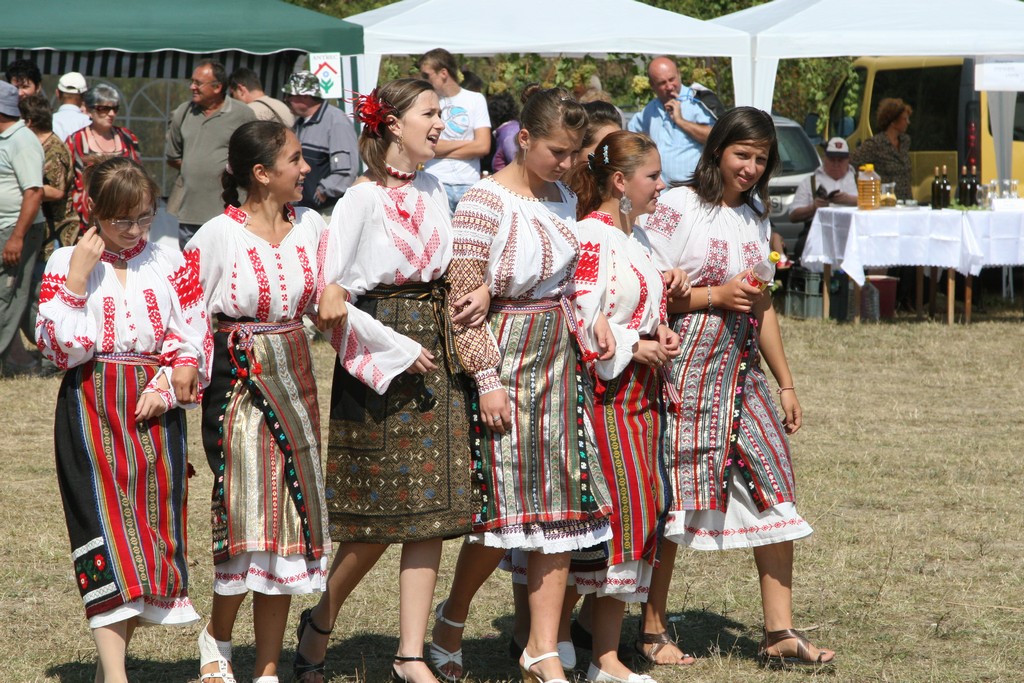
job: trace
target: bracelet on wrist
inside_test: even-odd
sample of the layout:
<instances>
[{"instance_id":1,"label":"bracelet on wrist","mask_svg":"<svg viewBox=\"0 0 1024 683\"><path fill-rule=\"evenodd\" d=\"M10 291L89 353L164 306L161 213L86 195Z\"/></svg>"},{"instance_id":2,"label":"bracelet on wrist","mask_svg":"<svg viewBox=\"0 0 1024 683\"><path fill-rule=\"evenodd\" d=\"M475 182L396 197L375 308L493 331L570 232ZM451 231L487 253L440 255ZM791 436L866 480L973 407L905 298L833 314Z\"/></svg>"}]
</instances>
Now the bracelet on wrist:
<instances>
[{"instance_id":1,"label":"bracelet on wrist","mask_svg":"<svg viewBox=\"0 0 1024 683\"><path fill-rule=\"evenodd\" d=\"M781 387L777 389L777 393L781 396L782 393L787 390L796 392L795 391L795 387L791 386L787 386L789 387Z\"/></svg>"},{"instance_id":2,"label":"bracelet on wrist","mask_svg":"<svg viewBox=\"0 0 1024 683\"><path fill-rule=\"evenodd\" d=\"M709 311L713 310L712 295L712 287L709 283L707 286L707 307Z\"/></svg>"}]
</instances>

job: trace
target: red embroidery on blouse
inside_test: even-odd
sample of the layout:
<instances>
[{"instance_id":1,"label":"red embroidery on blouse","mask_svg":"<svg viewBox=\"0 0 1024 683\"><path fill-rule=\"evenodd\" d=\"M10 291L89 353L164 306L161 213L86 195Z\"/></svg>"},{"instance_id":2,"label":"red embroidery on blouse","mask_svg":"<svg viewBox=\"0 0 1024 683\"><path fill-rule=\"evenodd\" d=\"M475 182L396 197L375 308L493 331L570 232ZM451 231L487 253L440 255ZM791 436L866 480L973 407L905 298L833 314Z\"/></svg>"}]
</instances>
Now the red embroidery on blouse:
<instances>
[{"instance_id":1,"label":"red embroidery on blouse","mask_svg":"<svg viewBox=\"0 0 1024 683\"><path fill-rule=\"evenodd\" d=\"M256 248L251 248L247 250L258 285L258 303L255 318L258 321L266 321L269 319L271 306L271 296L269 280Z\"/></svg>"},{"instance_id":2,"label":"red embroidery on blouse","mask_svg":"<svg viewBox=\"0 0 1024 683\"><path fill-rule=\"evenodd\" d=\"M58 273L46 273L42 276L39 303L42 304L51 300L63 290L66 282L66 275Z\"/></svg>"},{"instance_id":3,"label":"red embroidery on blouse","mask_svg":"<svg viewBox=\"0 0 1024 683\"><path fill-rule=\"evenodd\" d=\"M541 262L539 265L539 276L534 286L530 288L526 295L527 298L534 298L537 285L549 279L553 274L553 252L552 243L547 231L544 230L539 220L534 218L529 221L541 246ZM574 272L574 268L575 264L570 264L570 268L567 271L567 276L571 276Z\"/></svg>"},{"instance_id":4,"label":"red embroidery on blouse","mask_svg":"<svg viewBox=\"0 0 1024 683\"><path fill-rule=\"evenodd\" d=\"M745 268L752 268L765 258L758 243L756 242L744 242L741 247Z\"/></svg>"},{"instance_id":5,"label":"red embroidery on blouse","mask_svg":"<svg viewBox=\"0 0 1024 683\"><path fill-rule=\"evenodd\" d=\"M597 284L600 261L600 244L589 242L580 243L580 253L575 273L575 281L579 283L592 284Z\"/></svg>"},{"instance_id":6,"label":"red embroidery on blouse","mask_svg":"<svg viewBox=\"0 0 1024 683\"><path fill-rule=\"evenodd\" d=\"M296 216L296 211L294 207L290 204L286 204L285 209L286 219L290 222L294 223Z\"/></svg>"},{"instance_id":7,"label":"red embroidery on blouse","mask_svg":"<svg viewBox=\"0 0 1024 683\"><path fill-rule=\"evenodd\" d=\"M613 219L611 215L605 212L598 211L594 211L583 218L588 219L595 219L611 227L616 227Z\"/></svg>"},{"instance_id":8,"label":"red embroidery on blouse","mask_svg":"<svg viewBox=\"0 0 1024 683\"><path fill-rule=\"evenodd\" d=\"M630 267L638 279L640 286L640 295L639 302L636 307L629 322L627 324L627 328L635 330L639 328L641 322L645 311L649 295L649 291L646 279L638 269L630 262Z\"/></svg>"},{"instance_id":9,"label":"red embroidery on blouse","mask_svg":"<svg viewBox=\"0 0 1024 683\"><path fill-rule=\"evenodd\" d=\"M186 310L198 304L202 300L203 292L199 279L200 267L200 251L196 249L189 249L183 253L185 262L172 276L170 280L179 300L182 309Z\"/></svg>"},{"instance_id":10,"label":"red embroidery on blouse","mask_svg":"<svg viewBox=\"0 0 1024 683\"><path fill-rule=\"evenodd\" d=\"M47 337L52 341L50 347L53 355L52 359L56 366L66 370L68 367L68 355L60 347L56 340L57 339L54 321L48 320L46 324Z\"/></svg>"},{"instance_id":11,"label":"red embroidery on blouse","mask_svg":"<svg viewBox=\"0 0 1024 683\"><path fill-rule=\"evenodd\" d=\"M79 309L85 308L87 299L71 292L67 289L65 285L63 285L56 291L56 297L63 303L69 307Z\"/></svg>"},{"instance_id":12,"label":"red embroidery on blouse","mask_svg":"<svg viewBox=\"0 0 1024 683\"><path fill-rule=\"evenodd\" d=\"M108 263L113 263L119 260L126 262L141 253L147 244L146 240L141 239L136 245L128 249L116 253L105 250L101 255L101 261Z\"/></svg>"},{"instance_id":13,"label":"red embroidery on blouse","mask_svg":"<svg viewBox=\"0 0 1024 683\"><path fill-rule=\"evenodd\" d=\"M728 269L728 241L715 238L709 238L707 252L699 273L693 282L693 286L720 285L725 282Z\"/></svg>"},{"instance_id":14,"label":"red embroidery on blouse","mask_svg":"<svg viewBox=\"0 0 1024 683\"><path fill-rule=\"evenodd\" d=\"M163 322L155 292L152 289L146 288L143 293L146 304L148 316L153 329L154 340L159 342L164 336L164 327Z\"/></svg>"},{"instance_id":15,"label":"red embroidery on blouse","mask_svg":"<svg viewBox=\"0 0 1024 683\"><path fill-rule=\"evenodd\" d=\"M682 219L682 214L669 207L662 203L658 203L655 212L650 216L645 226L646 231L659 233L667 238L672 236Z\"/></svg>"},{"instance_id":16,"label":"red embroidery on blouse","mask_svg":"<svg viewBox=\"0 0 1024 683\"><path fill-rule=\"evenodd\" d=\"M301 315L308 305L316 290L316 280L305 247L300 246L296 248L296 255L303 270L304 287L296 313L297 315Z\"/></svg>"},{"instance_id":17,"label":"red embroidery on blouse","mask_svg":"<svg viewBox=\"0 0 1024 683\"><path fill-rule=\"evenodd\" d=\"M116 310L114 298L108 296L103 298L103 324L101 353L112 353L115 349L115 316Z\"/></svg>"},{"instance_id":18,"label":"red embroidery on blouse","mask_svg":"<svg viewBox=\"0 0 1024 683\"><path fill-rule=\"evenodd\" d=\"M225 207L224 214L239 224L244 225L247 223L248 217L247 213L239 208L230 205Z\"/></svg>"}]
</instances>

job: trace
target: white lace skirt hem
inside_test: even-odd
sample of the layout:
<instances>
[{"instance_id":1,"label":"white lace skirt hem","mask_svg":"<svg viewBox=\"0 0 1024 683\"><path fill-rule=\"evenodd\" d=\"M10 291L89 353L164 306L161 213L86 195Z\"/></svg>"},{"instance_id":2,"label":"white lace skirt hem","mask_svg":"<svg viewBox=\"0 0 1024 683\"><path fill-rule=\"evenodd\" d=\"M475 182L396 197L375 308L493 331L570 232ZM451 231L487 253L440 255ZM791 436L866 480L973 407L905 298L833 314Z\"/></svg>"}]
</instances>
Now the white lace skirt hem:
<instances>
[{"instance_id":1,"label":"white lace skirt hem","mask_svg":"<svg viewBox=\"0 0 1024 683\"><path fill-rule=\"evenodd\" d=\"M285 557L266 551L256 551L235 556L214 567L214 592L221 595L238 595L250 591L270 595L298 595L325 591L328 569L328 558L326 554L317 560L307 560L304 556L297 554Z\"/></svg>"},{"instance_id":2,"label":"white lace skirt hem","mask_svg":"<svg viewBox=\"0 0 1024 683\"><path fill-rule=\"evenodd\" d=\"M140 626L157 625L179 626L186 625L199 621L200 617L194 608L188 596L168 597L146 595L89 618L89 626L94 629L138 617Z\"/></svg>"},{"instance_id":3,"label":"white lace skirt hem","mask_svg":"<svg viewBox=\"0 0 1024 683\"><path fill-rule=\"evenodd\" d=\"M471 533L466 536L469 543L480 543L489 547L512 549L517 549L528 552L541 552L547 554L554 554L579 550L606 542L611 538L612 532L608 518L604 518L587 522L577 522L568 526L564 524L549 528L545 523L532 523L503 527L490 531Z\"/></svg>"}]
</instances>

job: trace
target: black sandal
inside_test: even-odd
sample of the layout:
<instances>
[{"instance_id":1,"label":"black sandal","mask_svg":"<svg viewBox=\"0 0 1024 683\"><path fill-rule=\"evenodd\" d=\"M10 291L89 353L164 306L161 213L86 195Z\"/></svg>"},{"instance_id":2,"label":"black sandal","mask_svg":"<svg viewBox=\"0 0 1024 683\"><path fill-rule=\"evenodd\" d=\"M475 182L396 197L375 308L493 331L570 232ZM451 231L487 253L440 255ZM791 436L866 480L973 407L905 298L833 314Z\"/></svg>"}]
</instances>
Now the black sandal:
<instances>
[{"instance_id":1,"label":"black sandal","mask_svg":"<svg viewBox=\"0 0 1024 683\"><path fill-rule=\"evenodd\" d=\"M393 661L401 663L410 662L422 662L426 663L426 659L422 656L401 656L397 655L393 657ZM391 680L395 683L408 683L408 679L404 678L392 665L391 670Z\"/></svg>"},{"instance_id":2,"label":"black sandal","mask_svg":"<svg viewBox=\"0 0 1024 683\"><path fill-rule=\"evenodd\" d=\"M300 615L300 619L297 629L297 644L293 664L293 675L296 680L300 679L308 673L318 673L323 675L325 670L325 660L318 663L313 663L307 660L299 651L301 644L303 634L307 625L318 634L326 636L330 636L333 629L324 630L317 626L313 620L312 615L312 608L304 610Z\"/></svg>"},{"instance_id":3,"label":"black sandal","mask_svg":"<svg viewBox=\"0 0 1024 683\"><path fill-rule=\"evenodd\" d=\"M802 633L794 629L784 629L769 632L765 630L764 637L760 643L757 655L757 660L760 666L771 669L790 669L800 667L808 667L817 668L831 666L834 662L834 652L832 659L822 660L827 650L820 648L818 658L811 658L810 653L811 642ZM781 642L790 639L795 639L797 643L797 656L786 656L779 654L769 654L767 650Z\"/></svg>"}]
</instances>

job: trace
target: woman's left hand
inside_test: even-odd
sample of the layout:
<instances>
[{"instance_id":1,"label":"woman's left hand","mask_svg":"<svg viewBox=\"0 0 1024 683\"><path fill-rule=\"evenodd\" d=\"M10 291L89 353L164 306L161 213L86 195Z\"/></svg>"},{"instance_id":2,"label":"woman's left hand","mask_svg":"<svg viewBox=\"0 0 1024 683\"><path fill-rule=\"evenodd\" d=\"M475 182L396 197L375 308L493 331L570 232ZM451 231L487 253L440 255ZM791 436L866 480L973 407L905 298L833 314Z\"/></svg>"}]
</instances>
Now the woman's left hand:
<instances>
[{"instance_id":1,"label":"woman's left hand","mask_svg":"<svg viewBox=\"0 0 1024 683\"><path fill-rule=\"evenodd\" d=\"M348 295L345 289L336 284L329 284L324 288L318 303L317 327L322 332L339 327L343 327L347 321L347 303Z\"/></svg>"},{"instance_id":2,"label":"woman's left hand","mask_svg":"<svg viewBox=\"0 0 1024 683\"><path fill-rule=\"evenodd\" d=\"M672 299L685 295L690 290L691 285L688 273L680 268L674 268L663 273L667 296Z\"/></svg>"},{"instance_id":3,"label":"woman's left hand","mask_svg":"<svg viewBox=\"0 0 1024 683\"><path fill-rule=\"evenodd\" d=\"M681 351L680 346L680 339L679 335L666 325L663 324L658 327L656 335L657 339L666 355L670 357L678 356Z\"/></svg>"},{"instance_id":4,"label":"woman's left hand","mask_svg":"<svg viewBox=\"0 0 1024 683\"><path fill-rule=\"evenodd\" d=\"M179 404L191 404L195 403L198 397L198 368L190 366L180 366L172 369L171 378L171 383L176 399Z\"/></svg>"},{"instance_id":5,"label":"woman's left hand","mask_svg":"<svg viewBox=\"0 0 1024 683\"><path fill-rule=\"evenodd\" d=\"M483 284L457 301L453 305L459 312L452 317L452 323L469 327L478 327L485 321L488 313L491 299L489 290L486 284Z\"/></svg>"},{"instance_id":6,"label":"woman's left hand","mask_svg":"<svg viewBox=\"0 0 1024 683\"><path fill-rule=\"evenodd\" d=\"M784 425L786 433L790 435L794 434L799 430L802 425L802 409L794 389L788 389L780 393L780 400L785 414Z\"/></svg>"},{"instance_id":7,"label":"woman's left hand","mask_svg":"<svg viewBox=\"0 0 1024 683\"><path fill-rule=\"evenodd\" d=\"M598 347L597 351L599 360L608 360L615 356L616 342L607 319L603 313L598 313L594 328L594 332Z\"/></svg>"},{"instance_id":8,"label":"woman's left hand","mask_svg":"<svg viewBox=\"0 0 1024 683\"><path fill-rule=\"evenodd\" d=\"M139 398L135 415L136 422L140 423L145 422L161 415L167 411L168 407L164 400L159 393L153 391L143 392Z\"/></svg>"}]
</instances>

